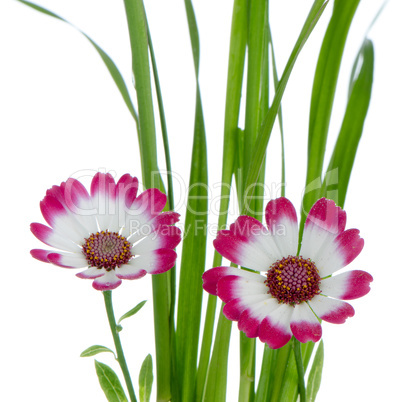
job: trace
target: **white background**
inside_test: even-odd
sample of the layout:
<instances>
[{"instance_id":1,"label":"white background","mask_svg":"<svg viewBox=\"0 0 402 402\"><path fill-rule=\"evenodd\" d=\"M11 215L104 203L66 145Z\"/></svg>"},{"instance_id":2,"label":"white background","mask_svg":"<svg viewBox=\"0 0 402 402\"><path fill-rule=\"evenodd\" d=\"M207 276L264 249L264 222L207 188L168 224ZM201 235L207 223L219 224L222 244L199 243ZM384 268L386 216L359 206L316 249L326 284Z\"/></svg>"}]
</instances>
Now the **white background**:
<instances>
[{"instance_id":1,"label":"white background","mask_svg":"<svg viewBox=\"0 0 402 402\"><path fill-rule=\"evenodd\" d=\"M74 175L89 183L89 176L99 169L112 170L119 176L127 172L141 177L138 146L134 123L99 56L84 37L68 25L40 14L14 1L6 0L0 4L0 101L2 218L1 315L1 354L0 399L4 401L104 401L93 367L93 358L79 358L80 352L94 343L112 347L101 293L91 288L91 282L76 278L74 272L38 262L30 257L29 249L42 247L29 231L30 221L44 222L38 205L48 188ZM400 78L401 2L392 0L369 35L374 41L376 55L373 97L351 180L345 207L348 214L348 227L360 228L366 247L349 268L367 270L375 277L370 295L352 302L357 314L342 325L323 324L325 347L325 364L318 402L397 400L400 395L400 295L401 289L400 228L401 127L400 123L402 86ZM181 179L176 181L176 209L183 214L189 172L194 114L195 88L192 57L183 1L153 0L146 4L160 75L170 138L173 169ZM201 90L206 123L211 187L220 180L224 103L232 1L194 0L201 41ZM286 140L287 196L299 206L305 178L308 116L312 79L321 39L330 13L328 9L299 57L284 97L283 106ZM123 3L109 0L43 0L41 4L69 20L92 37L114 59L131 89L130 52ZM117 317L142 300L150 300L138 315L124 323L122 338L133 379L136 384L140 366L147 353L153 353L151 281L148 276L140 281L126 281L113 293ZM271 0L271 18L279 71L283 69L312 1L300 0ZM366 30L381 4L379 0L362 0L347 43L329 138L329 151L334 143L344 111L350 69ZM268 151L267 187L275 189L279 179L279 135L275 130ZM233 326L233 338L228 402L237 401L237 328ZM97 358L119 370L112 357L103 354ZM207 264L210 268L214 233L210 233ZM215 208L211 208L211 223L216 222ZM267 191L267 198L279 196L275 191ZM163 154L160 150L160 168L164 167ZM229 219L233 221L237 216L234 209Z\"/></svg>"}]
</instances>

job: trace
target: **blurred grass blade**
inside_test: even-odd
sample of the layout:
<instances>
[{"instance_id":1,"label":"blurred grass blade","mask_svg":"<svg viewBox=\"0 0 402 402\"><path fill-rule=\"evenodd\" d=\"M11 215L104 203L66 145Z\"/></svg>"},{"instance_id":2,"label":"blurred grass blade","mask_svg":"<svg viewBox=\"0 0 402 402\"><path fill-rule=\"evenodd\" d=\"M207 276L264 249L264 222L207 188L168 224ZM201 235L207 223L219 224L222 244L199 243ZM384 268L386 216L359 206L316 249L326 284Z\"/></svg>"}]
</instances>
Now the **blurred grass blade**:
<instances>
[{"instance_id":1,"label":"blurred grass blade","mask_svg":"<svg viewBox=\"0 0 402 402\"><path fill-rule=\"evenodd\" d=\"M283 118L282 111L282 107L280 104L278 111L278 118L281 141L281 197L285 197L286 170L285 169L285 152L284 137ZM270 26L268 23L268 32L269 36L268 40L270 45L271 50L272 68L272 73L274 82L275 90L276 92L279 82L277 71L275 53L274 49L274 45L271 32Z\"/></svg>"},{"instance_id":2,"label":"blurred grass blade","mask_svg":"<svg viewBox=\"0 0 402 402\"><path fill-rule=\"evenodd\" d=\"M137 305L122 316L120 318L118 321L118 325L119 324L125 319L130 317L134 315L144 306L147 301L145 300L141 302L137 304Z\"/></svg>"},{"instance_id":3,"label":"blurred grass blade","mask_svg":"<svg viewBox=\"0 0 402 402\"><path fill-rule=\"evenodd\" d=\"M329 126L333 103L340 67L345 45L351 23L360 0L335 0L332 15L323 40L317 65L314 80L311 99L309 126L308 149L308 161L305 193L303 199L302 211L300 227L303 228L307 214L316 200L320 197L321 183L323 171L323 163ZM300 236L302 232L300 229Z\"/></svg>"},{"instance_id":4,"label":"blurred grass blade","mask_svg":"<svg viewBox=\"0 0 402 402\"><path fill-rule=\"evenodd\" d=\"M228 358L229 342L232 322L225 317L221 311L219 318L213 349L212 355L207 376L206 385L204 391L202 400L203 402L222 401L226 401L226 389L228 384L227 380Z\"/></svg>"},{"instance_id":5,"label":"blurred grass blade","mask_svg":"<svg viewBox=\"0 0 402 402\"><path fill-rule=\"evenodd\" d=\"M221 192L218 222L218 230L224 229L227 220L232 179L235 167L235 161L239 162L237 150L238 138L240 131L238 125L246 48L247 34L247 0L235 0L233 7L231 34L229 49L228 74L227 80L224 131L224 138L222 164ZM205 388L208 395L216 391L220 396L226 389L226 375L228 354L228 348L230 336L230 324L226 322L226 325L218 325L215 341L214 354L211 361L219 361L219 365L210 364L210 357L217 300L216 296L209 295L204 324L204 330L197 374L196 391L196 402L201 402ZM215 250L212 267L221 265L222 257ZM220 320L227 320L222 316ZM242 167L241 163L236 167ZM223 349L218 345L224 345ZM208 384L207 381L207 370L208 372Z\"/></svg>"},{"instance_id":6,"label":"blurred grass blade","mask_svg":"<svg viewBox=\"0 0 402 402\"><path fill-rule=\"evenodd\" d=\"M314 402L320 387L323 367L324 356L324 352L323 341L321 340L318 346L313 362L308 379L307 388L307 402Z\"/></svg>"},{"instance_id":7,"label":"blurred grass blade","mask_svg":"<svg viewBox=\"0 0 402 402\"><path fill-rule=\"evenodd\" d=\"M149 353L144 360L142 364L139 376L139 394L140 402L149 402L152 389L153 379L153 371L152 358Z\"/></svg>"},{"instance_id":8,"label":"blurred grass blade","mask_svg":"<svg viewBox=\"0 0 402 402\"><path fill-rule=\"evenodd\" d=\"M334 198L338 205L343 207L345 202L346 194L359 142L361 138L364 124L367 114L371 96L374 68L374 50L372 42L366 38L356 58L357 69L354 69L349 91L350 95L348 101L343 121L333 153L327 170L323 194L328 197Z\"/></svg>"},{"instance_id":9,"label":"blurred grass blade","mask_svg":"<svg viewBox=\"0 0 402 402\"><path fill-rule=\"evenodd\" d=\"M273 368L274 364L275 355L275 351L269 348L267 344L264 344L264 349L262 362L260 376L254 402L264 402L269 401L270 377L271 369Z\"/></svg>"},{"instance_id":10,"label":"blurred grass blade","mask_svg":"<svg viewBox=\"0 0 402 402\"><path fill-rule=\"evenodd\" d=\"M25 0L16 0L21 3L38 11L52 17L62 21L73 27L86 37L88 41L92 44L102 59L105 64L115 83L121 94L126 105L138 126L138 117L133 105L127 88L123 78L120 72L115 64L111 58L86 34L68 21L56 14L40 6Z\"/></svg>"},{"instance_id":11,"label":"blurred grass blade","mask_svg":"<svg viewBox=\"0 0 402 402\"><path fill-rule=\"evenodd\" d=\"M235 0L233 7L232 24L230 38L228 72L226 92L225 118L223 143L221 191L218 222L218 230L225 229L229 208L230 193L233 173L235 168L235 161L239 163L240 158L236 157L239 132L238 125L240 109L240 105L247 37L247 0ZM196 401L200 402L204 393L210 357L217 300L216 296L209 295L206 315L205 316L203 337L197 374L196 393ZM222 383L212 377L219 374L211 368L209 374L209 385L214 381L216 392L221 393L221 388L226 387L226 382ZM217 332L217 337L224 344L229 344L230 332L220 326ZM215 251L212 267L220 266L223 258L219 253ZM227 355L221 355L221 361L227 361ZM223 370L225 366L219 368Z\"/></svg>"},{"instance_id":12,"label":"blurred grass blade","mask_svg":"<svg viewBox=\"0 0 402 402\"><path fill-rule=\"evenodd\" d=\"M280 80L270 109L264 119L263 125L259 131L257 139L253 151L254 158L252 159L248 173L245 188L248 188L256 182L260 172L268 143L272 130L281 102L286 86L295 63L299 54L323 12L329 0L316 0L313 5L303 27L285 67L284 71ZM247 210L247 205L245 205L243 210Z\"/></svg>"},{"instance_id":13,"label":"blurred grass blade","mask_svg":"<svg viewBox=\"0 0 402 402\"><path fill-rule=\"evenodd\" d=\"M180 395L179 399L185 401L191 401L195 400L197 361L201 315L202 297L203 291L201 278L205 268L207 230L208 200L207 152L204 121L199 83L199 39L197 25L191 0L185 0L185 6L193 54L196 78L196 105L193 144L187 208L185 223L185 230L186 235L183 241L178 301L176 340L178 385Z\"/></svg>"},{"instance_id":14,"label":"blurred grass blade","mask_svg":"<svg viewBox=\"0 0 402 402\"><path fill-rule=\"evenodd\" d=\"M96 355L100 353L107 352L112 353L116 360L116 356L114 352L110 349L104 346L100 345L94 345L90 347L89 347L83 351L80 355L80 357L88 357Z\"/></svg>"},{"instance_id":15,"label":"blurred grass blade","mask_svg":"<svg viewBox=\"0 0 402 402\"><path fill-rule=\"evenodd\" d=\"M109 402L127 402L127 398L125 394L119 379L116 373L107 365L102 363L95 360L95 367L99 382L102 389L106 397Z\"/></svg>"},{"instance_id":16,"label":"blurred grass blade","mask_svg":"<svg viewBox=\"0 0 402 402\"><path fill-rule=\"evenodd\" d=\"M154 187L164 191L164 187L159 173L157 161L156 134L154 117L148 49L147 24L142 0L124 0L131 46L132 62L132 68L134 76L138 107L139 119L139 141L143 182L146 188ZM172 347L170 319L171 305L171 272L152 276L153 293L154 321L156 359L157 401L167 401L171 399L171 365Z\"/></svg>"},{"instance_id":17,"label":"blurred grass blade","mask_svg":"<svg viewBox=\"0 0 402 402\"><path fill-rule=\"evenodd\" d=\"M149 47L154 80L157 97L159 113L165 156L167 179L168 186L167 193L169 208L172 211L174 208L173 185L172 176L172 171L170 153L168 137L166 121L163 104L162 94L159 79L155 55L151 38L149 27L147 29ZM173 297L174 292L172 292Z\"/></svg>"}]
</instances>

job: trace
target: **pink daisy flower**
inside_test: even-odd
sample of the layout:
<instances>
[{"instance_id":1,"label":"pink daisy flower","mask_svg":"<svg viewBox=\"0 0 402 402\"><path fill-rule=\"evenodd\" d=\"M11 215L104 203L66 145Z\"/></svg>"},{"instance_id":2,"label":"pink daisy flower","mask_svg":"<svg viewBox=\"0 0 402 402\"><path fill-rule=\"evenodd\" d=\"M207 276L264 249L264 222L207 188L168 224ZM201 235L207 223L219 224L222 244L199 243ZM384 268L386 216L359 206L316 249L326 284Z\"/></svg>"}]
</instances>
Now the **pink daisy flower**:
<instances>
[{"instance_id":1,"label":"pink daisy flower","mask_svg":"<svg viewBox=\"0 0 402 402\"><path fill-rule=\"evenodd\" d=\"M229 230L221 230L214 242L215 249L223 256L234 263L249 269L263 272L263 275L247 270L230 267L216 267L205 272L203 276L203 287L207 292L220 297L225 304L223 312L228 319L238 322L238 328L251 338L258 337L272 349L283 347L293 336L301 342L312 341L316 342L322 337L322 329L318 317L325 321L339 324L355 314L353 306L341 300L349 300L361 297L370 291L369 283L374 279L367 272L356 270L331 276L337 271L352 262L362 250L364 243L357 229L345 230L346 220L346 213L332 201L324 198L317 201L309 212L305 225L301 249L298 254L298 224L295 208L289 200L283 197L269 202L265 211L268 230L257 220L248 216L240 216Z\"/></svg>"},{"instance_id":2,"label":"pink daisy flower","mask_svg":"<svg viewBox=\"0 0 402 402\"><path fill-rule=\"evenodd\" d=\"M127 174L123 175L116 184L111 174L97 173L92 180L90 194L79 180L70 178L59 186L54 186L48 190L45 197L40 203L41 212L49 227L40 223L31 223L31 231L42 242L61 251L53 251L37 249L31 250L31 255L38 260L66 268L88 268L76 275L80 278L93 279L93 288L103 291L114 289L120 285L123 279L137 279L143 277L146 273L157 274L165 272L174 266L177 256L174 249L181 240L181 231L173 225L179 220L179 214L172 212L161 213L166 203L166 195L156 189L148 189L137 197L138 179Z\"/></svg>"}]
</instances>

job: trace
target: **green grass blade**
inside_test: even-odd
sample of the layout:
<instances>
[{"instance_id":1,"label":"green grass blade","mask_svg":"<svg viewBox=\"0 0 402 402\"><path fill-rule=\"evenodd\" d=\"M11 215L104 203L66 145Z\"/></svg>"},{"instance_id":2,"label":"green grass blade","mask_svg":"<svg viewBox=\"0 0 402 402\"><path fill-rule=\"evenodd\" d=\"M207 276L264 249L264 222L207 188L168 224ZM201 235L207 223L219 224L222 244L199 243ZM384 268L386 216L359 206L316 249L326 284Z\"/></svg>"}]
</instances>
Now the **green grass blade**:
<instances>
[{"instance_id":1,"label":"green grass blade","mask_svg":"<svg viewBox=\"0 0 402 402\"><path fill-rule=\"evenodd\" d=\"M284 134L283 121L282 108L283 107L279 106L278 113L278 117L279 127L281 139L281 184L282 182L281 191L281 196L284 197L285 195L286 171L285 168L285 155ZM272 68L272 73L274 82L275 90L276 91L279 84L276 62L274 47L270 26L268 23L268 32L269 38L268 38L271 50Z\"/></svg>"},{"instance_id":2,"label":"green grass blade","mask_svg":"<svg viewBox=\"0 0 402 402\"><path fill-rule=\"evenodd\" d=\"M130 40L132 59L132 69L134 75L139 117L139 144L140 148L143 182L146 188L154 187L164 191L164 187L159 172L157 162L156 135L152 95L148 47L147 24L142 0L124 0ZM171 365L172 347L170 318L171 314L171 272L152 276L156 359L157 401L168 401L171 397L170 383L171 379Z\"/></svg>"},{"instance_id":3,"label":"green grass blade","mask_svg":"<svg viewBox=\"0 0 402 402\"><path fill-rule=\"evenodd\" d=\"M219 317L212 355L208 370L206 384L202 400L203 402L220 401L226 401L227 375L229 342L232 322L225 317L221 312Z\"/></svg>"},{"instance_id":4,"label":"green grass blade","mask_svg":"<svg viewBox=\"0 0 402 402\"><path fill-rule=\"evenodd\" d=\"M25 0L17 0L17 1L42 13L57 19L66 23L74 28L80 32L91 43L98 53L102 59L109 72L121 94L126 105L138 126L138 117L132 102L127 88L124 80L120 72L117 67L113 61L102 48L99 47L88 35L72 24L68 21L56 14L40 6Z\"/></svg>"},{"instance_id":5,"label":"green grass blade","mask_svg":"<svg viewBox=\"0 0 402 402\"><path fill-rule=\"evenodd\" d=\"M205 269L207 228L208 202L208 194L207 153L204 121L198 77L199 71L199 41L198 30L193 7L190 0L185 0L185 5L194 61L197 88L193 146L188 198L185 225L186 236L183 241L179 288L176 338L178 386L180 393L180 400L186 401L195 399L198 348L203 290L201 277Z\"/></svg>"},{"instance_id":6,"label":"green grass blade","mask_svg":"<svg viewBox=\"0 0 402 402\"><path fill-rule=\"evenodd\" d=\"M261 82L264 50L264 32L267 10L267 1L255 0L251 0L249 6L248 43L248 58L246 102L244 137L244 147L243 154L244 172L248 171L253 156L252 152L255 144L261 118L259 115L260 109L259 105L260 99ZM242 204L239 208L242 209Z\"/></svg>"},{"instance_id":7,"label":"green grass blade","mask_svg":"<svg viewBox=\"0 0 402 402\"><path fill-rule=\"evenodd\" d=\"M343 54L346 40L352 20L360 0L351 0L347 1L339 0L335 0L332 16L327 28L322 44L315 74L311 98L310 113L308 147L308 162L306 180L306 187L303 201L301 221L300 227L303 228L307 214L316 200L320 197L321 183L323 168L323 163L329 126L333 103L339 72L341 61Z\"/></svg>"},{"instance_id":8,"label":"green grass blade","mask_svg":"<svg viewBox=\"0 0 402 402\"><path fill-rule=\"evenodd\" d=\"M323 367L324 357L324 350L323 341L321 340L318 346L308 378L307 389L307 402L314 402L320 387Z\"/></svg>"},{"instance_id":9,"label":"green grass blade","mask_svg":"<svg viewBox=\"0 0 402 402\"><path fill-rule=\"evenodd\" d=\"M358 71L354 70L349 91L350 95L348 101L342 125L338 137L327 171L323 194L334 199L340 207L344 206L349 181L359 143L362 135L364 123L366 118L370 101L372 88L374 67L374 50L372 42L366 38L355 61L359 60L360 70Z\"/></svg>"},{"instance_id":10,"label":"green grass blade","mask_svg":"<svg viewBox=\"0 0 402 402\"><path fill-rule=\"evenodd\" d=\"M117 375L108 365L102 363L95 360L95 367L99 382L102 389L106 397L109 402L127 402L127 398L124 392L123 388Z\"/></svg>"},{"instance_id":11,"label":"green grass blade","mask_svg":"<svg viewBox=\"0 0 402 402\"><path fill-rule=\"evenodd\" d=\"M256 393L254 402L264 402L269 401L270 378L271 374L271 370L273 371L274 367L275 351L271 349L265 343L264 349L260 375L258 386Z\"/></svg>"},{"instance_id":12,"label":"green grass blade","mask_svg":"<svg viewBox=\"0 0 402 402\"><path fill-rule=\"evenodd\" d=\"M269 111L265 117L257 138L253 151L254 156L251 162L247 177L245 188L249 188L256 182L260 172L268 143L272 130L280 105L286 86L295 63L299 54L323 12L329 0L316 0L313 5L294 47L286 65L282 76L280 80L271 106ZM243 210L247 210L247 205L245 205Z\"/></svg>"},{"instance_id":13,"label":"green grass blade","mask_svg":"<svg viewBox=\"0 0 402 402\"><path fill-rule=\"evenodd\" d=\"M223 147L220 210L218 221L218 228L222 229L226 226L228 212L232 177L235 167L238 138L238 125L246 48L247 34L247 0L235 0L233 7L227 83L224 128L224 143ZM205 316L203 337L197 374L196 393L196 402L201 402L206 385L207 373L209 365L217 300L216 296L208 296L207 312ZM226 382L221 382L217 379L225 379L227 367L227 354L228 348L220 350L220 365L210 368L207 394L212 393L214 389L221 393L220 387L226 387ZM218 326L216 338L223 344L229 344L230 332L225 325ZM214 252L213 267L221 265L222 258L220 253ZM215 348L215 355L219 349Z\"/></svg>"}]
</instances>

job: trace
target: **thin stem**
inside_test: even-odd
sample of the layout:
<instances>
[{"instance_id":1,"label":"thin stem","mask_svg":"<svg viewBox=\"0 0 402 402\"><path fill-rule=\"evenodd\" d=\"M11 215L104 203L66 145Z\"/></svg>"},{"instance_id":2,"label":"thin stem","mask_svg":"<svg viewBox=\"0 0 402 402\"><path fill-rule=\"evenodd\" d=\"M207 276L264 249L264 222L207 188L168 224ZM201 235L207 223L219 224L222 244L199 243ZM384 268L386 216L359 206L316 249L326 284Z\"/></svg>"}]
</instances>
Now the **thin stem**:
<instances>
[{"instance_id":1,"label":"thin stem","mask_svg":"<svg viewBox=\"0 0 402 402\"><path fill-rule=\"evenodd\" d=\"M293 346L296 363L298 375L298 381L300 398L300 402L306 402L306 390L304 380L304 369L302 356L301 351L301 345L299 341L295 338L294 337L294 342Z\"/></svg>"},{"instance_id":2,"label":"thin stem","mask_svg":"<svg viewBox=\"0 0 402 402\"><path fill-rule=\"evenodd\" d=\"M114 342L116 350L117 355L117 359L122 371L129 394L131 402L137 402L137 401L132 383L124 355L120 339L119 334L116 327L116 322L113 309L112 300L112 291L104 291L102 292L104 296L106 310L108 319Z\"/></svg>"}]
</instances>

